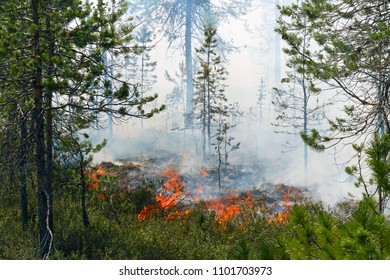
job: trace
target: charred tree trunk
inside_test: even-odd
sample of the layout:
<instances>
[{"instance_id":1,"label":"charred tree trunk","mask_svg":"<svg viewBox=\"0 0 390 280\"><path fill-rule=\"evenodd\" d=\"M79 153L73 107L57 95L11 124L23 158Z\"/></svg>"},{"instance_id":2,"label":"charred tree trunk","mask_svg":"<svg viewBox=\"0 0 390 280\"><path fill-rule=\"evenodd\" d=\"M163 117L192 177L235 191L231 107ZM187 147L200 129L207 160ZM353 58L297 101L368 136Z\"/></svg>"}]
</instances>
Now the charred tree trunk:
<instances>
[{"instance_id":1,"label":"charred tree trunk","mask_svg":"<svg viewBox=\"0 0 390 280\"><path fill-rule=\"evenodd\" d=\"M85 179L85 170L83 162L83 158L82 158L80 163L80 167L81 185L81 197L82 211L83 225L86 227L88 227L90 223L89 220L88 214L86 208L86 191L87 191Z\"/></svg>"},{"instance_id":2,"label":"charred tree trunk","mask_svg":"<svg viewBox=\"0 0 390 280\"><path fill-rule=\"evenodd\" d=\"M34 64L32 87L33 91L33 113L32 120L34 124L35 156L36 165L37 187L38 211L38 237L40 254L42 258L47 259L50 253L53 241L53 236L51 224L52 218L51 203L51 190L47 184L46 163L45 138L44 112L43 103L42 64L40 45L40 32L39 28L40 23L39 18L39 0L31 0L32 16L32 23L36 26L32 38L32 57Z\"/></svg>"},{"instance_id":3,"label":"charred tree trunk","mask_svg":"<svg viewBox=\"0 0 390 280\"><path fill-rule=\"evenodd\" d=\"M303 62L302 82L303 96L303 130L306 135L308 132L308 104L310 97L310 93L306 85L306 67L304 58L302 56ZM304 171L305 185L307 185L308 181L308 147L306 142L304 142ZM307 52L306 51L306 29L304 34L303 41L303 53Z\"/></svg>"}]
</instances>

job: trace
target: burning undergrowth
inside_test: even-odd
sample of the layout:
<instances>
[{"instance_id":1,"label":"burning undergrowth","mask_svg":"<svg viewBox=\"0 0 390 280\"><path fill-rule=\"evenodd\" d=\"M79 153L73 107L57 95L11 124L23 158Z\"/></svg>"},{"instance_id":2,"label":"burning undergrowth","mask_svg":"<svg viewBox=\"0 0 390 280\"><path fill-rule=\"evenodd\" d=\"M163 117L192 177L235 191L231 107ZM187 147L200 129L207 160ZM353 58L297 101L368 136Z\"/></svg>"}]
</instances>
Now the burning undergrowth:
<instances>
[{"instance_id":1,"label":"burning undergrowth","mask_svg":"<svg viewBox=\"0 0 390 280\"><path fill-rule=\"evenodd\" d=\"M305 201L309 196L307 190L282 184L264 183L257 185L253 182L259 181L259 170L254 166L246 166L242 164L226 166L222 172L218 173L216 167L201 165L183 168L185 157L172 156L160 153L160 157L140 157L121 159L119 165L108 162L104 162L99 165L97 170L103 170L106 177L115 178L116 188L120 189L120 197L125 200L137 192L144 191L143 199L137 203L136 212L138 222L144 221L155 215L169 219L185 219L196 205L200 205L216 219L221 226L225 228L230 222L241 225L259 218L266 219L270 222L285 223L289 211L293 204ZM218 174L222 175L223 188L218 188ZM103 190L99 193L100 199L107 196L107 191ZM155 182L150 185L146 182Z\"/></svg>"}]
</instances>

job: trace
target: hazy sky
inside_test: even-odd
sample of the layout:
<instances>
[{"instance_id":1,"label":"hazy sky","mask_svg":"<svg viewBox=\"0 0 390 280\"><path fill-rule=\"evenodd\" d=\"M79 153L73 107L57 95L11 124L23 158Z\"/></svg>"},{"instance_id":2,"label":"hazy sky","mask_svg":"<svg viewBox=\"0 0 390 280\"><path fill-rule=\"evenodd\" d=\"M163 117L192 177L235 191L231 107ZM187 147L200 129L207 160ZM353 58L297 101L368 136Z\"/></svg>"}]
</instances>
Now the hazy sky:
<instances>
[{"instance_id":1,"label":"hazy sky","mask_svg":"<svg viewBox=\"0 0 390 280\"><path fill-rule=\"evenodd\" d=\"M227 55L225 67L229 73L227 83L229 86L227 90L227 95L230 102L239 101L242 107L248 107L253 106L256 102L256 94L261 78L267 77L270 79L269 88L272 88L274 52L270 48L270 42L264 40L265 29L272 32L268 33L273 44L273 34L272 30L274 25L273 16L270 19L268 11L273 15L272 6L268 6L267 10L259 8L249 14L230 22L221 24L218 28L218 32L222 38L228 41L232 41L237 48L237 52ZM153 90L164 95L172 89L172 84L164 80L164 71L167 70L172 74L177 71L179 62L184 59L183 51L179 49L175 51L167 51L167 45L163 39L153 51L152 58L158 62L157 69L157 73L159 78ZM194 40L194 47L198 43Z\"/></svg>"}]
</instances>

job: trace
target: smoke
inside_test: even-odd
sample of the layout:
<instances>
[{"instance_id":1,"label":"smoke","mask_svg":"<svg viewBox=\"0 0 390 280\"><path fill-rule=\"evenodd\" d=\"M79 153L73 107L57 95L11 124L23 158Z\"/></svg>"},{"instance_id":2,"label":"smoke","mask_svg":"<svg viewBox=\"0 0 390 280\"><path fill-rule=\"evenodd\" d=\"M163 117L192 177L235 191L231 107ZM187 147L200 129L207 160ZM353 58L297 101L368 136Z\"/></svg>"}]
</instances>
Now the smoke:
<instances>
[{"instance_id":1,"label":"smoke","mask_svg":"<svg viewBox=\"0 0 390 280\"><path fill-rule=\"evenodd\" d=\"M229 73L227 95L230 104L236 101L243 107L244 115L239 124L230 131L234 143L241 142L240 148L229 154L229 162L241 170L241 176L233 178L237 187L245 188L260 187L265 184L284 184L308 189L313 199L320 200L329 205L333 205L345 199L349 193L359 196L362 191L354 187L353 183L344 172L345 163L351 156L351 152L347 149L335 154L331 150L320 154L309 150L307 171L304 167L303 147L301 139L295 135L275 134L275 128L269 124L274 121L271 92L265 101L262 123L258 119L252 119L247 115L249 106L255 106L257 90L260 80L264 78L269 90L274 84L272 71L274 60L274 51L268 48L261 48L262 43L268 46L270 42L264 42L264 36L256 37L256 34L245 34L245 28L239 26L239 21L221 27L221 35L230 34L237 43L242 47L240 52L227 57L228 61L226 67ZM134 119L123 125L114 127L113 137L109 139L107 132L103 130L92 134L93 143L97 143L105 137L109 140L107 146L93 158L95 162L109 161L119 164L127 160L132 161L142 158L156 159L154 168L163 168L167 166L175 166L181 174L196 174L200 169L216 166L215 156L206 165L202 162L199 130L173 130L168 123L168 114L163 112L148 120L144 120L142 129L140 120ZM153 90L159 93L159 104L164 103L164 98L172 89L172 84L166 81L163 74L166 69L171 74L177 72L181 56L175 57L166 57L167 44L160 43L152 52L152 58L157 61L156 71L159 78ZM249 24L258 25L260 20L256 10L250 16ZM296 150L285 147L287 142L292 146L297 146ZM273 22L266 30L273 30ZM266 38L274 38L272 33ZM263 50L257 54L257 49Z\"/></svg>"},{"instance_id":2,"label":"smoke","mask_svg":"<svg viewBox=\"0 0 390 280\"><path fill-rule=\"evenodd\" d=\"M361 196L362 190L355 187L354 183L344 171L345 167L348 165L348 161L352 156L352 150L346 148L341 151L326 151L321 154L308 149L308 159L307 170L305 170L303 146L302 141L298 135L293 135L277 134L272 126L263 128L258 123L249 125L247 124L237 128L234 132L235 137L237 141L241 141L241 147L239 151L235 152L232 158L236 162L243 164L253 165L258 166L260 175L258 185L265 183L280 184L285 184L308 189L312 199L322 201L324 204L332 206L346 199L351 194L358 197ZM286 148L286 142L298 148L292 149Z\"/></svg>"},{"instance_id":3,"label":"smoke","mask_svg":"<svg viewBox=\"0 0 390 280\"><path fill-rule=\"evenodd\" d=\"M231 180L230 185L241 191L250 190L254 188L260 189L266 185L284 184L308 190L312 199L321 201L326 205L333 206L337 203L345 200L350 192L358 198L363 190L357 189L344 171L346 164L342 162L352 156L347 149L336 153L330 152L318 153L309 150L307 171L304 170L303 145L291 151L285 147L286 142L298 145L301 141L298 136L280 134L274 133L274 127L243 119L241 123L229 131L230 136L234 137L233 144L240 142L240 148L229 153L230 174L224 174L226 180ZM217 158L215 154L204 164L201 158L201 138L198 130L167 130L163 121L163 115L156 116L161 122L152 119L144 121L144 130L141 129L140 120L136 120L132 123L114 127L114 136L103 150L94 157L95 163L110 161L116 164L122 164L128 162L136 163L146 159L151 159L144 172L154 172L168 168L175 168L180 174L189 178L196 178L203 169L215 170L217 163ZM91 137L96 144L109 134L103 130ZM209 188L214 190L218 188L215 180L210 182ZM199 187L197 179L193 187Z\"/></svg>"}]
</instances>

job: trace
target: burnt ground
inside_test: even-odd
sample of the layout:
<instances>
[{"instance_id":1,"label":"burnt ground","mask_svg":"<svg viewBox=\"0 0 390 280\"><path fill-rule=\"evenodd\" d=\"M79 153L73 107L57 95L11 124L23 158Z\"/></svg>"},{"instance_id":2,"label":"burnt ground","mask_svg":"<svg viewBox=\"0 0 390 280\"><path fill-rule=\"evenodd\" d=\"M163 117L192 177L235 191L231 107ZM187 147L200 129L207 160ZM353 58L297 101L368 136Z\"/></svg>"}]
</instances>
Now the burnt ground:
<instances>
[{"instance_id":1,"label":"burnt ground","mask_svg":"<svg viewBox=\"0 0 390 280\"><path fill-rule=\"evenodd\" d=\"M111 162L103 162L99 164L111 176L116 177L121 187L134 188L141 185L145 180L158 181L163 181L167 179L164 175L164 170L169 169L174 170L178 172L183 183L183 188L191 195L197 196L197 199L206 200L222 199L232 194L243 197L250 196L259 203L267 204L275 211L279 211L286 204L286 194L290 204L303 201L310 198L310 193L306 188L279 183L265 182L262 176L263 168L259 162L231 164L222 167L220 171L220 185L219 182L218 169L216 164L204 164L198 163L196 159L186 154L182 155L172 154L164 151L160 151L153 156L146 155L129 157L125 157L117 160L115 164Z\"/></svg>"}]
</instances>

